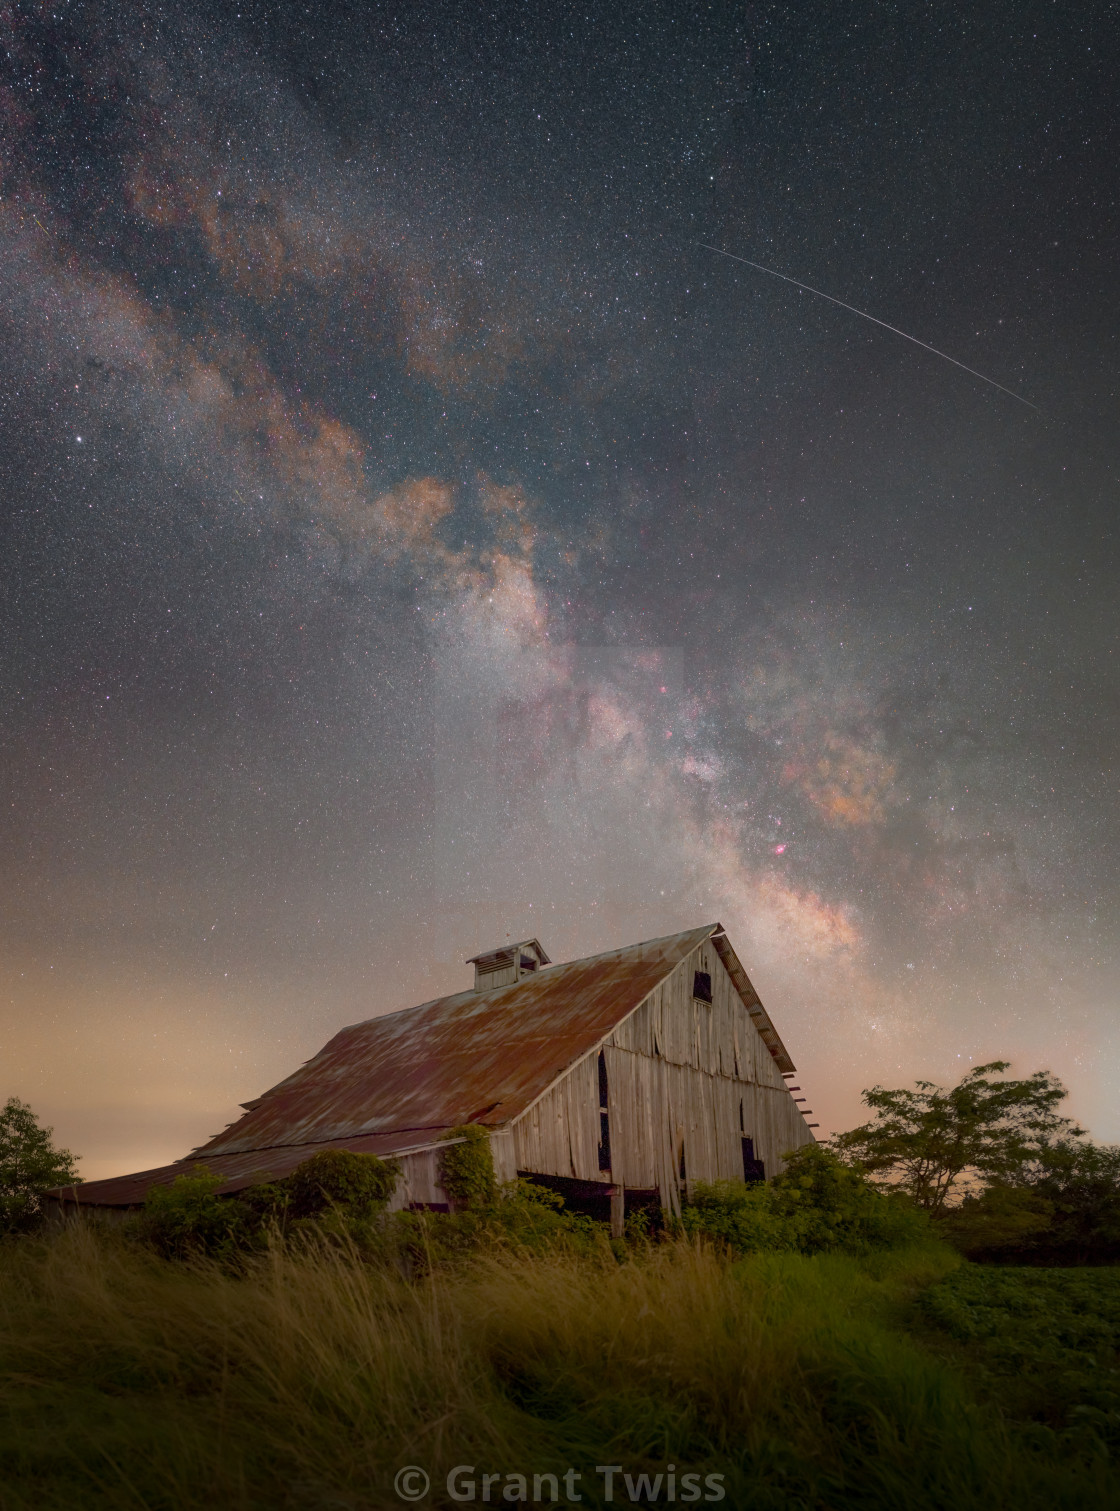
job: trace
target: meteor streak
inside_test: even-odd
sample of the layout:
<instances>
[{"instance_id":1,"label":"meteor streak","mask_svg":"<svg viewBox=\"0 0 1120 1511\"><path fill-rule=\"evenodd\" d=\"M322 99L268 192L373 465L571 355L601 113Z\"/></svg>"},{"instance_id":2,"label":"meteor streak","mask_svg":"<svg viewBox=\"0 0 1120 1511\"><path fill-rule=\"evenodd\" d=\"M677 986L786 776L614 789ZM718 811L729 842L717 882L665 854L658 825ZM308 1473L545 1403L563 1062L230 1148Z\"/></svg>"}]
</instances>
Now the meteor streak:
<instances>
[{"instance_id":1,"label":"meteor streak","mask_svg":"<svg viewBox=\"0 0 1120 1511\"><path fill-rule=\"evenodd\" d=\"M698 245L721 256L734 260L786 282L860 316L938 356L1005 393L1019 402L1037 411L1038 407L1010 389L934 347L872 315L795 279L742 257L705 243L698 243Z\"/></svg>"}]
</instances>

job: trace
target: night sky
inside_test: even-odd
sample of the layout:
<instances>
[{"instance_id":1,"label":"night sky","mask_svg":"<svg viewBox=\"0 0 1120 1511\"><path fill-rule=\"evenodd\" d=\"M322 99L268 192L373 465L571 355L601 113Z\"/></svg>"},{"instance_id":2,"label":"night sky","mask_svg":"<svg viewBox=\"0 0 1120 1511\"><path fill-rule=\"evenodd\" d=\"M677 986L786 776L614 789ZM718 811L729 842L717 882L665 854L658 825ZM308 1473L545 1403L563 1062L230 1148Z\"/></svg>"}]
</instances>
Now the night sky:
<instances>
[{"instance_id":1,"label":"night sky","mask_svg":"<svg viewBox=\"0 0 1120 1511\"><path fill-rule=\"evenodd\" d=\"M96 1177L178 1158L348 1023L467 986L474 952L534 934L560 960L721 919L792 1054L824 1134L859 1121L862 1086L955 1077L980 1058L1054 1069L1095 1137L1120 1139L1117 597L1120 35L1108 4L307 4L126 3L0 7L0 576L3 811L0 1094L25 1097ZM1029 404L843 309L699 246L703 241L810 284L944 351Z\"/></svg>"}]
</instances>

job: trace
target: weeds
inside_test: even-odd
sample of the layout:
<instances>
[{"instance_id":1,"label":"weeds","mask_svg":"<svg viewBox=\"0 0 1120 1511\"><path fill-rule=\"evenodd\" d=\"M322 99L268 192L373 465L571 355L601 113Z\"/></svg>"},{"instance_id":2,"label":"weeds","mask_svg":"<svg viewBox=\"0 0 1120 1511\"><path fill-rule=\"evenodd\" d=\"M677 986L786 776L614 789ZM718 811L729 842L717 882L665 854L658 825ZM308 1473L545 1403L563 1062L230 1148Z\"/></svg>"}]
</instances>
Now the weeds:
<instances>
[{"instance_id":1,"label":"weeds","mask_svg":"<svg viewBox=\"0 0 1120 1511\"><path fill-rule=\"evenodd\" d=\"M952 1253L937 1246L852 1255L759 1254L735 1261L724 1248L685 1238L642 1246L622 1258L602 1239L532 1247L488 1240L469 1262L432 1263L406 1274L395 1261L372 1260L341 1232L244 1255L238 1271L206 1259L171 1264L114 1234L80 1225L50 1237L0 1248L0 1505L7 1511L134 1507L157 1511L339 1508L363 1511L400 1504L391 1485L402 1464L422 1464L432 1476L431 1507L451 1506L444 1478L457 1463L485 1472L561 1475L574 1466L587 1511L608 1504L595 1465L617 1464L662 1491L639 1502L665 1504L669 1474L722 1475L727 1505L737 1508L891 1508L1072 1508L1115 1500L1119 1482L1098 1441L1040 1436L994 1399L979 1403L956 1359L981 1342L951 1339L955 1306L976 1308ZM942 1357L905 1329L916 1310L950 1352ZM611 1504L631 1502L620 1478Z\"/></svg>"},{"instance_id":2,"label":"weeds","mask_svg":"<svg viewBox=\"0 0 1120 1511\"><path fill-rule=\"evenodd\" d=\"M1033 1270L967 1266L923 1293L918 1306L925 1320L952 1339L984 1394L1020 1420L1035 1425L1038 1438L1080 1453L1120 1452L1120 1269Z\"/></svg>"}]
</instances>

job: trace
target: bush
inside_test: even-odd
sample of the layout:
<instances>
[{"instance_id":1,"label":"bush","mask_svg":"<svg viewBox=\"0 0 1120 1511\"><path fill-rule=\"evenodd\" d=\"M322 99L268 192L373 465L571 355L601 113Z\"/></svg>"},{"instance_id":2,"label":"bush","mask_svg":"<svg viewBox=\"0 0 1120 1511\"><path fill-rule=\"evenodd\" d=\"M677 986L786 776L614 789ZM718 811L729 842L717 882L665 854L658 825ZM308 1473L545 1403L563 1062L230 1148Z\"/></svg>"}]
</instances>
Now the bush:
<instances>
[{"instance_id":1,"label":"bush","mask_svg":"<svg viewBox=\"0 0 1120 1511\"><path fill-rule=\"evenodd\" d=\"M270 1232L287 1233L293 1226L341 1228L349 1234L361 1230L385 1207L399 1179L399 1167L378 1157L341 1150L324 1150L300 1164L287 1178L255 1186L235 1196L218 1196L225 1179L200 1165L168 1186L150 1188L138 1224L139 1235L166 1257L181 1258L205 1253L218 1255L263 1246Z\"/></svg>"},{"instance_id":2,"label":"bush","mask_svg":"<svg viewBox=\"0 0 1120 1511\"><path fill-rule=\"evenodd\" d=\"M1120 1261L1120 1148L1067 1138L1046 1148L1014 1181L994 1182L939 1217L937 1226L946 1239L971 1259L992 1263L1056 1266L1114 1264Z\"/></svg>"},{"instance_id":3,"label":"bush","mask_svg":"<svg viewBox=\"0 0 1120 1511\"><path fill-rule=\"evenodd\" d=\"M395 1190L401 1172L396 1162L382 1160L376 1156L329 1148L307 1159L283 1180L276 1182L277 1203L294 1219L317 1218L332 1209L351 1220L368 1220L385 1206Z\"/></svg>"},{"instance_id":4,"label":"bush","mask_svg":"<svg viewBox=\"0 0 1120 1511\"><path fill-rule=\"evenodd\" d=\"M1120 1262L1120 1147L1094 1144L1089 1141L1064 1140L1049 1147L1027 1176L1031 1188L1038 1197L1052 1204L1053 1215L1046 1229L1030 1235L1022 1246L1027 1252L1020 1255L1031 1262L1049 1264L1115 1264Z\"/></svg>"},{"instance_id":5,"label":"bush","mask_svg":"<svg viewBox=\"0 0 1120 1511\"><path fill-rule=\"evenodd\" d=\"M608 1249L605 1225L581 1214L567 1212L561 1195L521 1178L493 1188L490 1200L451 1214L428 1211L403 1211L395 1214L380 1236L380 1256L397 1258L408 1272L416 1273L457 1264L483 1254L584 1253Z\"/></svg>"},{"instance_id":6,"label":"bush","mask_svg":"<svg viewBox=\"0 0 1120 1511\"><path fill-rule=\"evenodd\" d=\"M791 1250L809 1254L832 1250L857 1253L908 1246L930 1239L930 1221L901 1194L884 1194L871 1187L859 1171L843 1163L835 1154L820 1145L809 1145L789 1156L784 1170L767 1185L724 1182L697 1185L681 1219L686 1232L722 1238L738 1253Z\"/></svg>"},{"instance_id":7,"label":"bush","mask_svg":"<svg viewBox=\"0 0 1120 1511\"><path fill-rule=\"evenodd\" d=\"M760 1183L722 1181L713 1183L697 1183L688 1204L682 1211L682 1225L687 1233L722 1239L737 1253L789 1250L796 1247L790 1227L774 1210L771 1188Z\"/></svg>"},{"instance_id":8,"label":"bush","mask_svg":"<svg viewBox=\"0 0 1120 1511\"><path fill-rule=\"evenodd\" d=\"M901 1192L881 1192L870 1185L859 1170L848 1165L821 1145L808 1145L788 1156L785 1169L770 1183L770 1194L775 1212L788 1223L796 1239L792 1246L807 1254L836 1248L854 1252L909 1246L931 1238L930 1220Z\"/></svg>"},{"instance_id":9,"label":"bush","mask_svg":"<svg viewBox=\"0 0 1120 1511\"><path fill-rule=\"evenodd\" d=\"M1054 1213L1054 1204L1030 1188L994 1184L977 1194L969 1194L958 1206L945 1209L937 1222L938 1232L960 1252L971 1258L978 1258L992 1252L1018 1251L1049 1229Z\"/></svg>"},{"instance_id":10,"label":"bush","mask_svg":"<svg viewBox=\"0 0 1120 1511\"><path fill-rule=\"evenodd\" d=\"M190 1172L179 1176L168 1186L154 1186L148 1191L138 1225L140 1236L167 1258L182 1258L231 1250L245 1243L250 1234L245 1211L239 1202L216 1195L225 1178L199 1165Z\"/></svg>"}]
</instances>

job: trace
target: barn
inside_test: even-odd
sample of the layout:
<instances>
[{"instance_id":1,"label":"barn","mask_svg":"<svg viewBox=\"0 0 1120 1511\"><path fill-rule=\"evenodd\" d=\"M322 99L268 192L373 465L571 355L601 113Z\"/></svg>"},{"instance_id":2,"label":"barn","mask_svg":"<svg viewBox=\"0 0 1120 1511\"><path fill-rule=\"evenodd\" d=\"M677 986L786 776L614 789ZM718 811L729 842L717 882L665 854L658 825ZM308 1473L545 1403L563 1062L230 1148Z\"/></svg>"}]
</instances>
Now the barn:
<instances>
[{"instance_id":1,"label":"barn","mask_svg":"<svg viewBox=\"0 0 1120 1511\"><path fill-rule=\"evenodd\" d=\"M244 1106L244 1116L188 1156L169 1166L53 1192L63 1207L121 1212L141 1204L148 1189L201 1165L224 1177L227 1194L286 1174L311 1155L329 1147L395 1157L403 1172L391 1205L445 1208L449 1199L440 1184L440 1155L452 1130L474 1123L487 1130L498 1178L526 1175L557 1190L575 1207L602 1212L618 1228L628 1205L657 1203L677 1212L691 1182L762 1177L777 1172L785 1154L815 1139L790 1084L794 1065L722 927L717 923L563 964L553 964L536 938L508 944L473 957L474 988L344 1028L298 1070Z\"/></svg>"}]
</instances>

